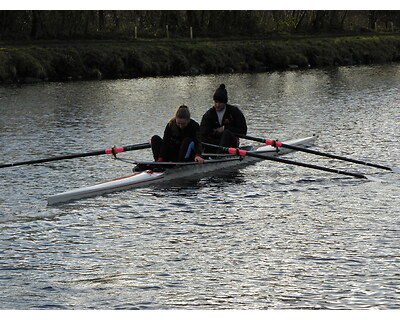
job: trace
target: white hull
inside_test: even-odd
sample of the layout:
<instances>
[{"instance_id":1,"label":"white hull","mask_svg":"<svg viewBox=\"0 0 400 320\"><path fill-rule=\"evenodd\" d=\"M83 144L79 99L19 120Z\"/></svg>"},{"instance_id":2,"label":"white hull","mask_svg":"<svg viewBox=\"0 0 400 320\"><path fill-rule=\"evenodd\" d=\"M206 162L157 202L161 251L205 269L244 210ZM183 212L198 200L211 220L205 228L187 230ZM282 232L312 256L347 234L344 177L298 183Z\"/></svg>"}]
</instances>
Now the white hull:
<instances>
[{"instance_id":1,"label":"white hull","mask_svg":"<svg viewBox=\"0 0 400 320\"><path fill-rule=\"evenodd\" d=\"M262 161L262 159L251 157L244 157L234 156L223 160L206 160L206 163L202 165L198 164L187 165L175 168L168 169L163 172L154 172L149 170L132 174L132 175L94 185L80 188L51 196L48 199L48 205L52 205L64 202L86 198L129 189L143 187L158 183L163 182L206 174L206 173L242 167L251 164ZM294 152L290 149L280 148L278 152L275 148L266 145L256 148L255 152L272 156L278 156L284 154ZM286 141L283 143L297 146L306 147L313 145L317 137L312 135L311 137Z\"/></svg>"}]
</instances>

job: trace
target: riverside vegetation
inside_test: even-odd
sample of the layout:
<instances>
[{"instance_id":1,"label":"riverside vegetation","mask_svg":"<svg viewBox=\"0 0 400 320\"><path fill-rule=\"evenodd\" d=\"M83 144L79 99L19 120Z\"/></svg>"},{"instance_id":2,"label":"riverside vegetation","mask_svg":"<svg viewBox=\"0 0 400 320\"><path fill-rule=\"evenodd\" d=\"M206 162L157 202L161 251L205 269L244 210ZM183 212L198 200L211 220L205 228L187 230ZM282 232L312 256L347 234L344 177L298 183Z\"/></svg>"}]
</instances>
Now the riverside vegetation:
<instances>
[{"instance_id":1,"label":"riverside vegetation","mask_svg":"<svg viewBox=\"0 0 400 320\"><path fill-rule=\"evenodd\" d=\"M54 81L93 79L109 79L175 75L192 75L216 73L249 72L261 72L294 68L315 68L348 65L383 63L400 61L400 36L396 34L387 35L372 34L356 36L293 37L264 40L147 40L117 41L75 41L59 42L55 41L0 43L0 82L4 83L21 82Z\"/></svg>"}]
</instances>

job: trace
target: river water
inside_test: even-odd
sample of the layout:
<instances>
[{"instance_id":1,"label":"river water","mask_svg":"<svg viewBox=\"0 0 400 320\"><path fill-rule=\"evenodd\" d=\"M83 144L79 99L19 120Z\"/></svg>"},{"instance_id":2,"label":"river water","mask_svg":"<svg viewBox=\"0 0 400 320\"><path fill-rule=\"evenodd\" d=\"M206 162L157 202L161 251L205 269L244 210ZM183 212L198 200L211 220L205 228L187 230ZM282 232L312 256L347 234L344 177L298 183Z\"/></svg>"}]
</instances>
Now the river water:
<instances>
[{"instance_id":1,"label":"river water","mask_svg":"<svg viewBox=\"0 0 400 320\"><path fill-rule=\"evenodd\" d=\"M382 183L265 161L226 175L217 175L173 185L142 188L50 207L46 205L47 197L56 193L131 174L130 165L102 156L0 169L0 309L394 309L400 306L400 175L391 172L299 153L286 156L290 159L353 172L361 172L388 181ZM290 71L255 74L215 75L87 82L47 83L0 87L0 162L5 163L96 150L148 141L153 134L162 134L165 124L180 104L188 104L196 121L212 104L212 94L221 82L226 84L230 103L240 106L248 121L249 135L281 140L318 134L317 150L391 166L399 166L400 148L400 64L343 67L327 70ZM142 150L123 155L136 160L149 160L150 150Z\"/></svg>"}]
</instances>

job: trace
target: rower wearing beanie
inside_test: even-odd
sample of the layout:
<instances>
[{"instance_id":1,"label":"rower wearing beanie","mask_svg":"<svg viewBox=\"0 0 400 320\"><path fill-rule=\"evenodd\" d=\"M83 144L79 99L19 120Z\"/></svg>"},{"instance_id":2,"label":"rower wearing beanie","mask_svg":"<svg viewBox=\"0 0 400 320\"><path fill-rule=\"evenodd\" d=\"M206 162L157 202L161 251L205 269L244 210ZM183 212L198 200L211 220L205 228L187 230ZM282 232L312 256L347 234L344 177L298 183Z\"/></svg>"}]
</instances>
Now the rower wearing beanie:
<instances>
[{"instance_id":1,"label":"rower wearing beanie","mask_svg":"<svg viewBox=\"0 0 400 320\"><path fill-rule=\"evenodd\" d=\"M224 84L221 84L216 90L214 94L213 99L214 101L218 101L226 104L228 101L228 97L226 88Z\"/></svg>"},{"instance_id":2,"label":"rower wearing beanie","mask_svg":"<svg viewBox=\"0 0 400 320\"><path fill-rule=\"evenodd\" d=\"M225 84L221 84L216 90L213 96L214 106L211 108L203 115L200 126L201 136L203 142L229 147L238 147L239 141L234 134L236 133L243 134L247 134L247 124L244 115L238 107L228 104L228 96Z\"/></svg>"}]
</instances>

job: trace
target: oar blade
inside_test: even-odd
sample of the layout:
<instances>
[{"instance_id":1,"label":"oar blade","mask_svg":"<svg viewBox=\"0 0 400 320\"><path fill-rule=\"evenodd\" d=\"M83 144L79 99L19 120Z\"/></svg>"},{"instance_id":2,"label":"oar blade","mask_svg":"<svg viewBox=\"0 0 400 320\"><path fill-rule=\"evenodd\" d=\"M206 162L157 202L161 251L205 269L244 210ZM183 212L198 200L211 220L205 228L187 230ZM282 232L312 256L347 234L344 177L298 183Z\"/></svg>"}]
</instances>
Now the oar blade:
<instances>
[{"instance_id":1,"label":"oar blade","mask_svg":"<svg viewBox=\"0 0 400 320\"><path fill-rule=\"evenodd\" d=\"M382 179L370 176L371 175L365 175L366 179L370 180L371 181L382 183L389 183L389 181Z\"/></svg>"},{"instance_id":2,"label":"oar blade","mask_svg":"<svg viewBox=\"0 0 400 320\"><path fill-rule=\"evenodd\" d=\"M400 169L398 168L392 168L394 167L391 168L392 172L398 173L399 174L400 173Z\"/></svg>"}]
</instances>

